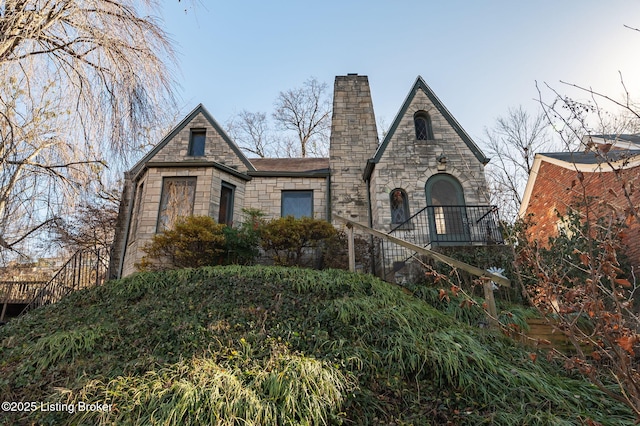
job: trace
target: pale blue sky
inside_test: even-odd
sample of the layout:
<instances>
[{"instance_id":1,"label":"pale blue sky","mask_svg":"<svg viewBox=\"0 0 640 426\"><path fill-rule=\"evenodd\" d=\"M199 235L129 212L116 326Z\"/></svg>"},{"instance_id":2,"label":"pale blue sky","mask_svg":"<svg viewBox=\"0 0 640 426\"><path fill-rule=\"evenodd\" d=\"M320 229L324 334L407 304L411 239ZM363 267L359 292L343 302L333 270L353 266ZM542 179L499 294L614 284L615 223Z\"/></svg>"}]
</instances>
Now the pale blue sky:
<instances>
[{"instance_id":1,"label":"pale blue sky","mask_svg":"<svg viewBox=\"0 0 640 426\"><path fill-rule=\"evenodd\" d=\"M332 91L334 76L355 73L368 76L377 117L390 124L417 76L421 75L469 134L480 144L484 127L491 127L498 116L506 114L508 107L521 105L535 111L537 94L535 81L548 83L563 92L570 92L559 80L585 85L616 95L622 93L617 71L622 72L629 89L640 96L640 33L624 28L624 24L640 28L640 0L565 0L423 1L411 0L381 1L326 0L321 2L288 1L216 1L196 0L195 11L189 2L164 0L162 20L176 44L180 69L176 76L182 87L178 90L184 115L201 102L221 124L240 110L271 112L278 92L299 86L311 76L328 83Z\"/></svg>"}]
</instances>

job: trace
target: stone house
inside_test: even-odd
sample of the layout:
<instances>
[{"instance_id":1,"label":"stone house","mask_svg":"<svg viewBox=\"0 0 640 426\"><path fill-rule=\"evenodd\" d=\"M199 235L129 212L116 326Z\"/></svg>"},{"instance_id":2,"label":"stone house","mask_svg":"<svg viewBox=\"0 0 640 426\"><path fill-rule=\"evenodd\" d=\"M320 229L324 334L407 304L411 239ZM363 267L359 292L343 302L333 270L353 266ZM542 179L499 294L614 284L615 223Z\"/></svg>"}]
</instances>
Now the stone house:
<instances>
[{"instance_id":1,"label":"stone house","mask_svg":"<svg viewBox=\"0 0 640 426\"><path fill-rule=\"evenodd\" d=\"M487 158L420 76L416 79L383 141L379 143L368 78L357 73L335 78L329 158L247 158L203 106L199 105L126 174L111 266L111 277L127 276L136 270L134 266L142 257L141 247L156 233L171 226L176 217L187 215L209 215L222 223L231 224L242 220L242 208L259 208L270 218L288 215L305 216L328 220L339 226L335 214L382 231L402 230L405 235L412 230L414 241L424 240L423 245L487 243L487 217L495 224L495 210L490 207L484 171ZM421 217L426 227L417 226Z\"/></svg>"},{"instance_id":2,"label":"stone house","mask_svg":"<svg viewBox=\"0 0 640 426\"><path fill-rule=\"evenodd\" d=\"M531 216L532 225L529 230L530 236L543 244L551 237L556 236L564 225L561 217L565 215L569 206L578 211L583 211L585 198L589 202L591 211L599 217L614 215L625 220L628 227L624 230L622 242L625 246L625 253L634 268L640 267L640 226L630 214L629 201L638 209L640 205L640 192L634 189L640 185L640 138L636 135L596 135L584 137L583 144L587 149L581 152L561 152L536 154L524 194L519 214L523 218ZM624 195L625 190L630 195L628 200Z\"/></svg>"}]
</instances>

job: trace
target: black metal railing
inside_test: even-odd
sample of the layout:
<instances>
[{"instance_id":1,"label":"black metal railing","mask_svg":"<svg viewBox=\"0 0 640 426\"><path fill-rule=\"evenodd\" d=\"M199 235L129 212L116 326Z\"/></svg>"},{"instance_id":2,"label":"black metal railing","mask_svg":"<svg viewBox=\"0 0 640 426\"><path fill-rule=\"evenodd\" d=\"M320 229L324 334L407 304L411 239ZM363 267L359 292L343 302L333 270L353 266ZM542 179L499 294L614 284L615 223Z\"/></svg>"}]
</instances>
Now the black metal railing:
<instances>
[{"instance_id":1,"label":"black metal railing","mask_svg":"<svg viewBox=\"0 0 640 426\"><path fill-rule=\"evenodd\" d=\"M33 299L40 288L44 287L47 283L47 281L31 280L16 280L12 281L0 281L0 303L10 303L14 304L27 303Z\"/></svg>"},{"instance_id":2,"label":"black metal railing","mask_svg":"<svg viewBox=\"0 0 640 426\"><path fill-rule=\"evenodd\" d=\"M33 298L24 309L22 313L35 308L48 304L57 302L64 297L74 291L95 286L100 285L105 281L108 267L108 251L105 249L90 249L86 250L80 250L71 257L52 278L48 283L39 289Z\"/></svg>"},{"instance_id":3,"label":"black metal railing","mask_svg":"<svg viewBox=\"0 0 640 426\"><path fill-rule=\"evenodd\" d=\"M500 244L504 243L500 226L497 206L481 205L465 206L455 205L453 206L427 206L402 223L395 225L388 234L419 246L431 248L447 245L481 245ZM415 253L409 249L387 241L382 241L382 250L383 278L393 281L398 279L395 275L404 268L410 259L415 259Z\"/></svg>"},{"instance_id":4,"label":"black metal railing","mask_svg":"<svg viewBox=\"0 0 640 426\"><path fill-rule=\"evenodd\" d=\"M499 223L498 210L496 206L483 205L481 206L427 206L402 223L394 226L389 234L403 239L408 238L416 244L424 246L429 244L446 243L458 243L503 244L503 239Z\"/></svg>"}]
</instances>

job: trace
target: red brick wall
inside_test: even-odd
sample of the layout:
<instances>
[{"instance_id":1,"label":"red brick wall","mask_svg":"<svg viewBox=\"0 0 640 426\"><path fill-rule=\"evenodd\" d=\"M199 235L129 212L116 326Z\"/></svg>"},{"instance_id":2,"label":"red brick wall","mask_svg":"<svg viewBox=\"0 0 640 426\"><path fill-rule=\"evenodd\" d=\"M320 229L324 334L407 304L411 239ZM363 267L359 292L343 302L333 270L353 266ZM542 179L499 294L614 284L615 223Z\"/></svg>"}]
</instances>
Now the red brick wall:
<instances>
[{"instance_id":1,"label":"red brick wall","mask_svg":"<svg viewBox=\"0 0 640 426\"><path fill-rule=\"evenodd\" d=\"M558 217L556 211L565 214L568 205L573 204L577 200L583 200L587 197L597 197L602 214L612 214L613 210L607 206L613 206L619 214L624 215L629 206L627 199L623 195L622 182L627 181L635 184L636 191L632 193L631 198L636 208L640 203L640 166L619 172L581 173L573 169L569 169L543 161L540 166L534 187L526 210L526 214L533 213L533 225L530 231L530 237L536 239L541 243L545 243L549 237L557 234ZM625 232L623 240L626 246L625 253L636 268L640 266L640 225L630 218L627 222L629 227Z\"/></svg>"}]
</instances>

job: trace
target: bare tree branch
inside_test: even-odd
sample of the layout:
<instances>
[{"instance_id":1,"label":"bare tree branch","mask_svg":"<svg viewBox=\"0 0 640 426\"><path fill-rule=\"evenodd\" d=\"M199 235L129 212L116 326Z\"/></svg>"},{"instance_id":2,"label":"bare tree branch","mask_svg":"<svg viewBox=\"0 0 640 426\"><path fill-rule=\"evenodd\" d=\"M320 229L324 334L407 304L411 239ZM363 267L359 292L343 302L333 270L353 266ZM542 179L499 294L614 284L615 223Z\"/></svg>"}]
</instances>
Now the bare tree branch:
<instances>
[{"instance_id":1,"label":"bare tree branch","mask_svg":"<svg viewBox=\"0 0 640 426\"><path fill-rule=\"evenodd\" d=\"M502 216L510 220L515 220L521 204L525 186L533 164L535 153L552 149L553 143L547 131L548 123L543 114L530 115L523 107L510 108L505 117L499 117L492 129L485 129L485 137L484 144L492 161L487 165L487 174L493 203L501 206Z\"/></svg>"},{"instance_id":2,"label":"bare tree branch","mask_svg":"<svg viewBox=\"0 0 640 426\"><path fill-rule=\"evenodd\" d=\"M303 158L309 156L326 156L328 151L328 133L330 128L331 102L327 94L327 84L318 82L316 78L310 78L299 88L289 90L285 92L280 92L275 104L274 119L283 130L294 132L299 143L299 156Z\"/></svg>"},{"instance_id":3,"label":"bare tree branch","mask_svg":"<svg viewBox=\"0 0 640 426\"><path fill-rule=\"evenodd\" d=\"M255 155L262 158L271 156L274 152L273 142L270 129L269 128L266 114L261 112L254 113L244 110L232 118L227 124L227 131L241 149L248 153Z\"/></svg>"}]
</instances>

